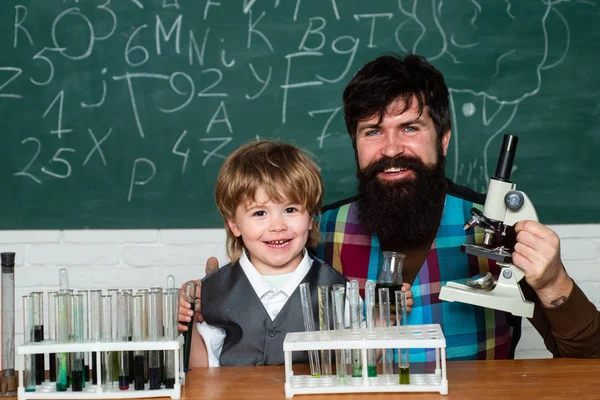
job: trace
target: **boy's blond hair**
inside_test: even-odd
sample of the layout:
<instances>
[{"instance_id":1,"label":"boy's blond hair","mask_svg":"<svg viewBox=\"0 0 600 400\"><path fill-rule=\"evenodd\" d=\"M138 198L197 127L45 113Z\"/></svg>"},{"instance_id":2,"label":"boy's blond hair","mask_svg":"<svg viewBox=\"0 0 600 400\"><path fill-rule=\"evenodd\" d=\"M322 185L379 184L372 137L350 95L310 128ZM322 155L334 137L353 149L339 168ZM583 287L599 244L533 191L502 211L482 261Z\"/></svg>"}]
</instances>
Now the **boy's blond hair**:
<instances>
[{"instance_id":1,"label":"boy's blond hair","mask_svg":"<svg viewBox=\"0 0 600 400\"><path fill-rule=\"evenodd\" d=\"M239 259L243 250L243 242L241 237L235 237L226 221L235 219L236 210L240 204L250 203L254 201L257 190L262 188L270 200L277 202L289 201L301 205L312 218L320 214L323 198L323 184L318 167L308 156L304 151L293 145L273 140L257 140L242 146L233 152L224 162L219 173L216 184L215 195L217 206L224 219L227 236L227 254L233 264ZM310 249L315 248L320 239L320 234L316 220L308 236L306 247Z\"/></svg>"}]
</instances>

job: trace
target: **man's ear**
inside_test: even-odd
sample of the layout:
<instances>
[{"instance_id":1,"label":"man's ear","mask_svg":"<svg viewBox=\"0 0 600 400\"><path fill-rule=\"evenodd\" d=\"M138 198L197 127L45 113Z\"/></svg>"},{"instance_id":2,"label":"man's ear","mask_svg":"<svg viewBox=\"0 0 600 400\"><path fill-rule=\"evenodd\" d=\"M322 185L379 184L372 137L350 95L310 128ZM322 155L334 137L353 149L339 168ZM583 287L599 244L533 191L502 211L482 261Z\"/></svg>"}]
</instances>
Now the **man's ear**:
<instances>
[{"instance_id":1,"label":"man's ear","mask_svg":"<svg viewBox=\"0 0 600 400\"><path fill-rule=\"evenodd\" d=\"M241 232L233 219L227 219L227 223L230 229L236 238L241 236Z\"/></svg>"},{"instance_id":2,"label":"man's ear","mask_svg":"<svg viewBox=\"0 0 600 400\"><path fill-rule=\"evenodd\" d=\"M448 155L447 154L447 149L448 149L451 136L451 129L448 129L442 136L442 147L444 156Z\"/></svg>"}]
</instances>

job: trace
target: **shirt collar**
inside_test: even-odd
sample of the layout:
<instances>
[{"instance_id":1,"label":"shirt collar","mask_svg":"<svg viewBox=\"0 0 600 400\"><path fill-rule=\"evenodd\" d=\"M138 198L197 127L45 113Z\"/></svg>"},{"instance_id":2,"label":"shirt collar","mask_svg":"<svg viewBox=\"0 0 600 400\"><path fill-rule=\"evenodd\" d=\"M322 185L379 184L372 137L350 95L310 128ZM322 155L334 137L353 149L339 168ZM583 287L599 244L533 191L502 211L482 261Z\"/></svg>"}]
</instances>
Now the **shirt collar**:
<instances>
[{"instance_id":1,"label":"shirt collar","mask_svg":"<svg viewBox=\"0 0 600 400\"><path fill-rule=\"evenodd\" d=\"M245 251L242 252L239 262L251 285L260 299L269 292L284 292L288 297L290 297L309 271L313 261L309 256L307 251L303 248L303 258L295 270L291 274L289 280L280 288L274 288L266 282L260 273L256 269L250 261Z\"/></svg>"}]
</instances>

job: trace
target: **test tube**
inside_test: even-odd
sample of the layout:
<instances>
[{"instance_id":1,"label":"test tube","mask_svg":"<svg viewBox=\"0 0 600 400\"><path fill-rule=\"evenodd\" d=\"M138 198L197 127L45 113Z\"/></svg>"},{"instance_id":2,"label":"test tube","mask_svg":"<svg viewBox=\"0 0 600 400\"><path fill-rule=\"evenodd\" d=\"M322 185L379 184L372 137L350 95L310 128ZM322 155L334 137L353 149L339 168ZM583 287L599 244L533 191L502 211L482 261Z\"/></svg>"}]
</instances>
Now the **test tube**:
<instances>
[{"instance_id":1,"label":"test tube","mask_svg":"<svg viewBox=\"0 0 600 400\"><path fill-rule=\"evenodd\" d=\"M55 296L56 304L56 311L57 343L69 343L69 295L68 290L64 290ZM57 391L66 391L68 384L68 353L58 353L56 357L57 359L56 363L57 367L56 388Z\"/></svg>"},{"instance_id":2,"label":"test tube","mask_svg":"<svg viewBox=\"0 0 600 400\"><path fill-rule=\"evenodd\" d=\"M175 289L175 279L173 275L168 275L167 278L167 287L166 285L167 290L171 289Z\"/></svg>"},{"instance_id":3,"label":"test tube","mask_svg":"<svg viewBox=\"0 0 600 400\"><path fill-rule=\"evenodd\" d=\"M68 296L72 291L70 288L68 272L65 268L61 268L58 272L59 278L59 293L63 294L67 294L67 297L65 301L65 311L64 323L66 327L66 332L65 343L69 341L71 337L72 333L72 328L69 314L70 312L70 296ZM66 375L66 385L65 390L69 387L70 383L70 363L71 353L64 353L64 358L65 368L64 372ZM61 373L60 372L59 368L57 364L57 374ZM62 361L60 360L56 362L59 363ZM57 383L58 386L58 380Z\"/></svg>"},{"instance_id":4,"label":"test tube","mask_svg":"<svg viewBox=\"0 0 600 400\"><path fill-rule=\"evenodd\" d=\"M189 362L191 345L193 324L193 317L190 322L187 323L187 330L184 335L184 350L183 354L184 358L184 372L187 372L189 368ZM195 282L187 282L185 292L185 300L189 302L193 307L195 306L197 285Z\"/></svg>"},{"instance_id":5,"label":"test tube","mask_svg":"<svg viewBox=\"0 0 600 400\"><path fill-rule=\"evenodd\" d=\"M165 330L165 340L172 341L176 340L178 332L177 326L178 322L177 320L179 297L179 289L173 288L168 288L165 297L165 310L164 314ZM175 374L177 366L175 363L175 354L173 350L166 350L166 360L165 389L173 389L175 384Z\"/></svg>"},{"instance_id":6,"label":"test tube","mask_svg":"<svg viewBox=\"0 0 600 400\"><path fill-rule=\"evenodd\" d=\"M53 292L48 292L48 339L51 341L56 341L56 332L57 328L56 323L56 300L55 296L59 293L55 291L51 291ZM56 353L49 353L49 378L50 382L56 382Z\"/></svg>"},{"instance_id":7,"label":"test tube","mask_svg":"<svg viewBox=\"0 0 600 400\"><path fill-rule=\"evenodd\" d=\"M35 342L35 319L34 315L35 299L32 295L25 295L23 298L23 318L24 340L24 344L30 344ZM25 357L24 384L26 392L32 392L36 391L36 354L27 354Z\"/></svg>"},{"instance_id":8,"label":"test tube","mask_svg":"<svg viewBox=\"0 0 600 400\"><path fill-rule=\"evenodd\" d=\"M345 311L344 307L345 295L345 285L332 285L332 297L334 330L341 333L345 330L345 323L344 319ZM346 349L335 349L336 359L336 374L338 378L339 384L343 384L346 380L347 374L346 353Z\"/></svg>"},{"instance_id":9,"label":"test tube","mask_svg":"<svg viewBox=\"0 0 600 400\"><path fill-rule=\"evenodd\" d=\"M388 327L391 325L390 316L390 309L389 292L388 288L378 288L379 302L379 306L381 325L383 327ZM390 376L393 374L393 349L382 349L382 356L383 374Z\"/></svg>"},{"instance_id":10,"label":"test tube","mask_svg":"<svg viewBox=\"0 0 600 400\"><path fill-rule=\"evenodd\" d=\"M399 384L410 384L409 355L409 349L405 348L400 348L398 350ZM399 329L402 326L407 326L406 296L406 292L402 291L395 291L396 311L396 324Z\"/></svg>"},{"instance_id":11,"label":"test tube","mask_svg":"<svg viewBox=\"0 0 600 400\"><path fill-rule=\"evenodd\" d=\"M102 309L102 302L101 298L102 294L102 290L90 290L90 339L97 342L101 341ZM92 355L91 367L92 371L91 376L93 385L97 385L99 376L98 375L97 360L98 352L93 350Z\"/></svg>"},{"instance_id":12,"label":"test tube","mask_svg":"<svg viewBox=\"0 0 600 400\"><path fill-rule=\"evenodd\" d=\"M130 313L130 299L131 295L127 292L120 292L118 295L118 319L117 340L125 342L129 341ZM125 351L121 351L119 354L119 377L118 381L120 390L129 390L129 368L130 370L129 361L129 352Z\"/></svg>"},{"instance_id":13,"label":"test tube","mask_svg":"<svg viewBox=\"0 0 600 400\"><path fill-rule=\"evenodd\" d=\"M149 300L148 305L148 328L149 340L155 342L159 340L162 335L161 334L162 326L158 324L161 319L159 316L159 310L162 310L159 306L159 293L155 291L151 291L148 295ZM161 385L160 366L160 353L156 350L151 350L149 353L149 379L150 383L149 390L155 390L160 389Z\"/></svg>"},{"instance_id":14,"label":"test tube","mask_svg":"<svg viewBox=\"0 0 600 400\"><path fill-rule=\"evenodd\" d=\"M33 300L34 342L41 342L44 336L43 321L43 292L32 292L30 294ZM35 370L36 385L40 385L44 382L45 375L44 354L35 354L35 360L36 372Z\"/></svg>"},{"instance_id":15,"label":"test tube","mask_svg":"<svg viewBox=\"0 0 600 400\"><path fill-rule=\"evenodd\" d=\"M156 310L157 324L157 331L159 339L162 339L164 336L163 308L163 289L160 287L150 287L150 293L157 293L157 298L156 302L157 306ZM159 356L159 377L161 384L164 380L164 363L165 363L163 350L158 350Z\"/></svg>"},{"instance_id":16,"label":"test tube","mask_svg":"<svg viewBox=\"0 0 600 400\"><path fill-rule=\"evenodd\" d=\"M101 298L102 315L101 324L101 336L103 342L110 342L113 340L112 331L112 295L102 295ZM113 351L104 351L102 354L102 377L101 384L103 390L111 390L113 386Z\"/></svg>"},{"instance_id":17,"label":"test tube","mask_svg":"<svg viewBox=\"0 0 600 400\"><path fill-rule=\"evenodd\" d=\"M132 332L133 308L133 302L132 298L133 294L133 289L122 289L121 293L128 296L128 310L129 314L127 317L127 327L126 325L127 333L127 341L133 341ZM128 351L126 352L128 359L129 372L128 379L128 383L132 384L134 381L133 367L134 359L133 360L134 355L133 351Z\"/></svg>"},{"instance_id":18,"label":"test tube","mask_svg":"<svg viewBox=\"0 0 600 400\"><path fill-rule=\"evenodd\" d=\"M133 308L133 318L132 325L133 341L143 341L143 331L142 327L143 321L143 303L144 299L142 295L137 294L132 296ZM134 390L144 390L145 386L145 351L141 350L136 350L134 353L134 362L133 366L134 372Z\"/></svg>"},{"instance_id":19,"label":"test tube","mask_svg":"<svg viewBox=\"0 0 600 400\"><path fill-rule=\"evenodd\" d=\"M83 332L83 340L89 340L91 335L90 331L89 318L89 290L78 290L77 293L82 295L83 302L82 305ZM83 353L83 385L85 388L85 382L90 381L89 371L90 373L90 368L89 363L90 353Z\"/></svg>"},{"instance_id":20,"label":"test tube","mask_svg":"<svg viewBox=\"0 0 600 400\"><path fill-rule=\"evenodd\" d=\"M71 295L70 301L71 313L71 318L73 329L73 342L78 343L82 343L84 340L83 302L83 295L78 293ZM71 372L71 384L73 393L82 391L85 385L83 377L84 353L82 352L75 352L71 354L72 359Z\"/></svg>"},{"instance_id":21,"label":"test tube","mask_svg":"<svg viewBox=\"0 0 600 400\"><path fill-rule=\"evenodd\" d=\"M119 289L107 289L107 294L111 296L112 323L112 339L117 339L118 319L118 295ZM112 368L112 382L118 382L119 376L119 351L113 351L112 360L113 363Z\"/></svg>"},{"instance_id":22,"label":"test tube","mask_svg":"<svg viewBox=\"0 0 600 400\"><path fill-rule=\"evenodd\" d=\"M68 272L65 268L61 268L58 273L59 275L59 292L64 293L70 290Z\"/></svg>"},{"instance_id":23,"label":"test tube","mask_svg":"<svg viewBox=\"0 0 600 400\"><path fill-rule=\"evenodd\" d=\"M1 394L4 396L12 396L17 394L18 382L15 372L15 287L14 279L15 252L2 252L0 255L2 274L2 291L1 295L2 303L1 327L2 349L2 374L1 385L2 389Z\"/></svg>"},{"instance_id":24,"label":"test tube","mask_svg":"<svg viewBox=\"0 0 600 400\"><path fill-rule=\"evenodd\" d=\"M317 291L318 296L319 314L319 331L330 331L329 294L329 286L318 286ZM331 356L331 352L328 348L327 350L321 350L321 370L322 374L327 376L332 375Z\"/></svg>"},{"instance_id":25,"label":"test tube","mask_svg":"<svg viewBox=\"0 0 600 400\"><path fill-rule=\"evenodd\" d=\"M351 321L351 329L356 332L360 327L360 314L359 291L359 286L357 280L351 280L349 284L348 293ZM352 377L362 377L362 370L361 353L359 349L351 349L352 371Z\"/></svg>"},{"instance_id":26,"label":"test tube","mask_svg":"<svg viewBox=\"0 0 600 400\"><path fill-rule=\"evenodd\" d=\"M310 332L314 332L315 328L309 283L303 283L299 285L305 331ZM308 350L311 373L312 377L321 377L321 371L318 350Z\"/></svg>"},{"instance_id":27,"label":"test tube","mask_svg":"<svg viewBox=\"0 0 600 400\"><path fill-rule=\"evenodd\" d=\"M370 280L366 282L365 289L365 302L366 314L367 328L369 331L373 331L375 327L375 289L376 283ZM367 354L367 359L368 377L377 377L377 353L376 349L368 349Z\"/></svg>"},{"instance_id":28,"label":"test tube","mask_svg":"<svg viewBox=\"0 0 600 400\"><path fill-rule=\"evenodd\" d=\"M147 313L148 303L148 297L149 289L138 289L138 293L142 295L143 300L142 303L142 323L141 327L142 331L142 340L147 342L148 338L148 317ZM144 383L148 383L149 379L149 369L148 365L149 359L149 351L145 349L144 354Z\"/></svg>"}]
</instances>

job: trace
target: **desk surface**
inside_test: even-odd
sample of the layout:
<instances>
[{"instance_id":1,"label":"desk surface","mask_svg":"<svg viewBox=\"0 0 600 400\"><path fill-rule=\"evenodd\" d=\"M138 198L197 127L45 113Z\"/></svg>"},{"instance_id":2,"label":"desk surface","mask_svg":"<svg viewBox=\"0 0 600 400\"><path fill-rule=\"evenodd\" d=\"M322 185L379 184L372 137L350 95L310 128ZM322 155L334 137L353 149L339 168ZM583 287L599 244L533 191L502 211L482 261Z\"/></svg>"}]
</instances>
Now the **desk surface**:
<instances>
[{"instance_id":1,"label":"desk surface","mask_svg":"<svg viewBox=\"0 0 600 400\"><path fill-rule=\"evenodd\" d=\"M380 393L313 395L297 395L292 398L301 400L334 399L379 399L422 400L437 399L441 400L464 399L529 399L600 399L600 390L598 386L600 379L600 360L562 359L552 359L532 360L524 360L447 362L449 393L445 396L438 393ZM197 368L186 374L186 385L182 391L182 399L285 399L284 388L285 379L283 366L275 367L247 367Z\"/></svg>"}]
</instances>

